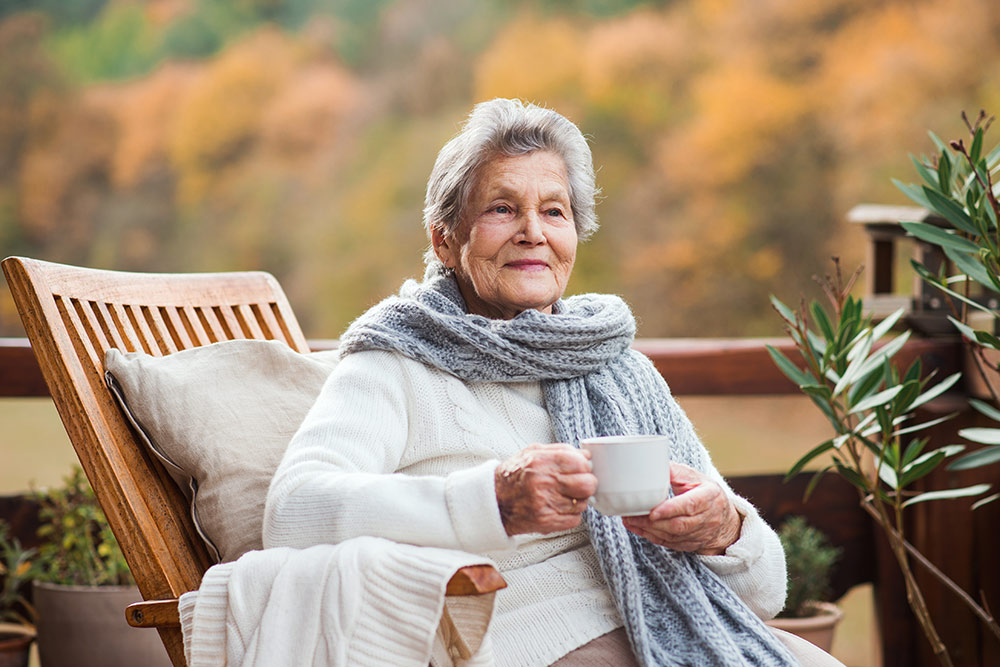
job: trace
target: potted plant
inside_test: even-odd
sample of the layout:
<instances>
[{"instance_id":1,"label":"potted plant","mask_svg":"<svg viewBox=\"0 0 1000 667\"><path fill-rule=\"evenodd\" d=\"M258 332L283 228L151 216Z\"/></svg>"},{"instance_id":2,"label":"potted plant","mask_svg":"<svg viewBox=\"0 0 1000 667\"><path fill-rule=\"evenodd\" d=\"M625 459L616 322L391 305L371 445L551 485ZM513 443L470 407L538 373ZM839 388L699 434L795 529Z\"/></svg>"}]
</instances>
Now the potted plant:
<instances>
[{"instance_id":1,"label":"potted plant","mask_svg":"<svg viewBox=\"0 0 1000 667\"><path fill-rule=\"evenodd\" d=\"M780 527L778 533L785 553L788 576L788 589L785 607L776 618L768 621L769 625L795 634L830 652L836 626L843 617L842 611L834 604L829 602L830 582L833 567L838 559L842 550L829 544L825 535L818 529L809 525L803 517L795 516L786 520Z\"/></svg>"},{"instance_id":2,"label":"potted plant","mask_svg":"<svg viewBox=\"0 0 1000 667\"><path fill-rule=\"evenodd\" d=\"M7 525L0 522L0 596L0 667L26 667L28 663L30 648L35 636L34 620L35 614L33 607L23 595L23 589L31 580L34 569L31 560L35 550L22 548L18 539L10 537Z\"/></svg>"},{"instance_id":3,"label":"potted plant","mask_svg":"<svg viewBox=\"0 0 1000 667\"><path fill-rule=\"evenodd\" d=\"M170 665L169 659L159 640L157 633L131 628L126 623L124 610L127 605L141 599L120 549L81 469L75 466L62 487L35 493L41 524L37 534L41 540L36 561L33 597L38 616L38 646L41 663L47 667L94 665Z\"/></svg>"}]
</instances>

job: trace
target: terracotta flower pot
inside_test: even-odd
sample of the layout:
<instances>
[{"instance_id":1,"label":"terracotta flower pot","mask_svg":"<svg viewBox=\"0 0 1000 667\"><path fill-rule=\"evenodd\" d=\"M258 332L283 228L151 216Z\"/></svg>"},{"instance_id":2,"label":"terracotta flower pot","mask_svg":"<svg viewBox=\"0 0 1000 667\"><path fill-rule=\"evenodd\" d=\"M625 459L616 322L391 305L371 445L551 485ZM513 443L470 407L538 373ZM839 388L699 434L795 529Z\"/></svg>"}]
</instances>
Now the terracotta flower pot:
<instances>
[{"instance_id":1,"label":"terracotta flower pot","mask_svg":"<svg viewBox=\"0 0 1000 667\"><path fill-rule=\"evenodd\" d=\"M29 659L31 644L36 636L33 628L15 624L0 624L0 667L27 667Z\"/></svg>"},{"instance_id":2,"label":"terracotta flower pot","mask_svg":"<svg viewBox=\"0 0 1000 667\"><path fill-rule=\"evenodd\" d=\"M767 625L789 632L803 638L829 653L832 646L835 627L843 617L843 613L836 605L826 602L811 602L806 605L817 612L813 616L795 618L777 618L767 621Z\"/></svg>"},{"instance_id":3,"label":"terracotta flower pot","mask_svg":"<svg viewBox=\"0 0 1000 667\"><path fill-rule=\"evenodd\" d=\"M126 624L125 606L142 599L135 586L68 586L36 582L33 589L34 605L38 614L38 650L41 664L46 667L122 667L138 665L145 667L170 667L170 660L155 630L132 628Z\"/></svg>"}]
</instances>

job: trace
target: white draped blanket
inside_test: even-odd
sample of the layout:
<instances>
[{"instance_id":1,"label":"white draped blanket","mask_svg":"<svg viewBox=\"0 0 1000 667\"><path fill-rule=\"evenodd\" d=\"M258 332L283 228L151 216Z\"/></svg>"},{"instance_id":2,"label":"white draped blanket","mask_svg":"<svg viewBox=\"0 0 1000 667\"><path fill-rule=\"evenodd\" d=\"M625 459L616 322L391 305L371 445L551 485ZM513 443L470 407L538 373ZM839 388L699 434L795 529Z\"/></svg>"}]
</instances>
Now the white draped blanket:
<instances>
[{"instance_id":1,"label":"white draped blanket","mask_svg":"<svg viewBox=\"0 0 1000 667\"><path fill-rule=\"evenodd\" d=\"M180 596L180 611L186 658L190 667L239 665L263 667L277 665L410 665L425 667L434 657L434 664L493 665L486 632L494 605L494 594L449 599L446 605L445 590L448 581L459 567L490 563L481 557L459 551L403 545L375 537L359 537L337 545L321 545L302 550L278 548L249 552L234 562L214 566L206 572L199 590Z\"/></svg>"}]
</instances>

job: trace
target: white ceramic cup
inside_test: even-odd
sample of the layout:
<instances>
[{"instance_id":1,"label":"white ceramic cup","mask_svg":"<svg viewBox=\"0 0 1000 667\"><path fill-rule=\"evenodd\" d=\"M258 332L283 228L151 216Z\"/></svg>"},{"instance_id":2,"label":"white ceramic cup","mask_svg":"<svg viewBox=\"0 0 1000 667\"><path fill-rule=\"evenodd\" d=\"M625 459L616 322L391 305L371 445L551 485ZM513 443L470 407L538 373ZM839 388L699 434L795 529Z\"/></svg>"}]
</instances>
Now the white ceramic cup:
<instances>
[{"instance_id":1,"label":"white ceramic cup","mask_svg":"<svg viewBox=\"0 0 1000 667\"><path fill-rule=\"evenodd\" d=\"M590 452L593 471L598 480L598 487L595 494L589 501L601 514L628 516L644 515L668 497L670 485L670 440L668 436L656 435L634 435L630 436L611 436L588 438L580 441L581 448Z\"/></svg>"}]
</instances>

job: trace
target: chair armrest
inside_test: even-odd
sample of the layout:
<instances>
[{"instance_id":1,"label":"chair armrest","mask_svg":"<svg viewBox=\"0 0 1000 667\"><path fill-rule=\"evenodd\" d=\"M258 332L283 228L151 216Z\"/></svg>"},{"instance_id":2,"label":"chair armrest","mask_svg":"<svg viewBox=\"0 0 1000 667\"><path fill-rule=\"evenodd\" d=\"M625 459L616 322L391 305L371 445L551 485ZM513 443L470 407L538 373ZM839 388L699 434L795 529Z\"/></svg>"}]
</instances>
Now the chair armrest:
<instances>
[{"instance_id":1,"label":"chair armrest","mask_svg":"<svg viewBox=\"0 0 1000 667\"><path fill-rule=\"evenodd\" d=\"M446 587L446 596L477 595L491 593L506 587L506 583L498 571L492 565L475 565L461 568L455 572ZM138 602L128 605L125 612L127 622L131 627L151 628L179 627L180 623L177 599L168 599Z\"/></svg>"}]
</instances>

